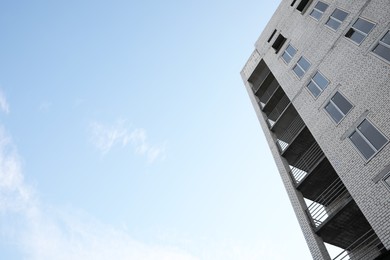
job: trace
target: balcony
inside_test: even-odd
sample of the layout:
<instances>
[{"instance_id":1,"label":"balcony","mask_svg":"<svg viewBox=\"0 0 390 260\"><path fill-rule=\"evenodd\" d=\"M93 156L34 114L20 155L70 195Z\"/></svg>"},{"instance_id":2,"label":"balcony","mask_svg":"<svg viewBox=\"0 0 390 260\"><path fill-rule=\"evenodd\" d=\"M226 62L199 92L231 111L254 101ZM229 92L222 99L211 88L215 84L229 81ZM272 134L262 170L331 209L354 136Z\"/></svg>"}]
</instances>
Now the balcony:
<instances>
[{"instance_id":1,"label":"balcony","mask_svg":"<svg viewBox=\"0 0 390 260\"><path fill-rule=\"evenodd\" d=\"M277 103L280 98L284 95L284 92L275 78L272 76L271 78L270 76L270 81L266 80L268 82L264 82L265 86L263 91L259 91L255 94L259 99L259 103L261 108L263 111L268 107L272 109Z\"/></svg>"},{"instance_id":2,"label":"balcony","mask_svg":"<svg viewBox=\"0 0 390 260\"><path fill-rule=\"evenodd\" d=\"M264 70L259 76L259 77L253 86L255 87L253 89L256 96L261 96L264 91L265 86L267 86L267 82L268 82L274 78L273 74L267 69L268 70Z\"/></svg>"},{"instance_id":3,"label":"balcony","mask_svg":"<svg viewBox=\"0 0 390 260\"><path fill-rule=\"evenodd\" d=\"M268 114L267 119L268 124L270 128L272 128L281 116L286 109L288 108L291 103L289 99L285 94L279 101L270 113Z\"/></svg>"},{"instance_id":4,"label":"balcony","mask_svg":"<svg viewBox=\"0 0 390 260\"><path fill-rule=\"evenodd\" d=\"M364 234L355 241L343 251L332 260L350 260L348 259L358 260L373 259L377 257L386 253L386 249L378 237L372 229Z\"/></svg>"},{"instance_id":5,"label":"balcony","mask_svg":"<svg viewBox=\"0 0 390 260\"><path fill-rule=\"evenodd\" d=\"M312 144L312 146L293 164L295 165L290 165L291 171L290 169L290 174L296 186L298 186L315 168L325 157L324 153L322 151L317 142L316 142Z\"/></svg>"},{"instance_id":6,"label":"balcony","mask_svg":"<svg viewBox=\"0 0 390 260\"><path fill-rule=\"evenodd\" d=\"M313 221L314 226L317 228L324 223L327 219L329 217L344 205L344 204L349 202L350 196L342 181L338 178L317 198L308 206L307 211L311 217Z\"/></svg>"},{"instance_id":7,"label":"balcony","mask_svg":"<svg viewBox=\"0 0 390 260\"><path fill-rule=\"evenodd\" d=\"M255 94L259 91L264 81L271 73L268 67L262 59L260 62L249 78L248 81L249 82L252 84L252 88Z\"/></svg>"},{"instance_id":8,"label":"balcony","mask_svg":"<svg viewBox=\"0 0 390 260\"><path fill-rule=\"evenodd\" d=\"M305 126L304 122L303 121L299 115L297 115L294 119L281 135L277 138L276 144L279 149L280 153L283 153L292 142L295 138Z\"/></svg>"},{"instance_id":9,"label":"balcony","mask_svg":"<svg viewBox=\"0 0 390 260\"><path fill-rule=\"evenodd\" d=\"M293 179L297 179L296 182L296 188L301 192L304 197L313 201L317 201L317 199L321 198L320 196L338 177L336 172L328 160L322 152L315 149L314 150L312 155L310 152L312 148L304 154L312 159L308 164L312 167L307 171L302 171L299 167L293 166L289 166L292 168L291 173L294 176ZM301 162L298 161L296 165Z\"/></svg>"},{"instance_id":10,"label":"balcony","mask_svg":"<svg viewBox=\"0 0 390 260\"><path fill-rule=\"evenodd\" d=\"M307 127L303 127L294 138L286 147L281 154L284 158L288 161L289 165L295 166L295 165L302 156L316 141Z\"/></svg>"},{"instance_id":11,"label":"balcony","mask_svg":"<svg viewBox=\"0 0 390 260\"><path fill-rule=\"evenodd\" d=\"M371 227L353 199L340 179L338 178L316 199L308 207L306 211L312 222L313 227L315 231L323 240L325 242L339 247L345 249L371 229Z\"/></svg>"},{"instance_id":12,"label":"balcony","mask_svg":"<svg viewBox=\"0 0 390 260\"><path fill-rule=\"evenodd\" d=\"M284 92L276 80L275 82L277 83L273 83L267 91L268 92L265 92L263 97L259 100L259 104L261 108L264 112L269 112L269 110L271 110L283 96L284 94Z\"/></svg>"}]
</instances>

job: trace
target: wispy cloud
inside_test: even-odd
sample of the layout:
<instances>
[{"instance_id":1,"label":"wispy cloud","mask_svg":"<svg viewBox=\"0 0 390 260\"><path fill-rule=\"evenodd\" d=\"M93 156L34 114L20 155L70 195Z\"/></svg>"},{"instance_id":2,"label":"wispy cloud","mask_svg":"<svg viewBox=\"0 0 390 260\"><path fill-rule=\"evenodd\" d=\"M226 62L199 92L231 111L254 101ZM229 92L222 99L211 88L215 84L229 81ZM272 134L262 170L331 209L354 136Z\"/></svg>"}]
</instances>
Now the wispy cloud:
<instances>
[{"instance_id":1,"label":"wispy cloud","mask_svg":"<svg viewBox=\"0 0 390 260\"><path fill-rule=\"evenodd\" d=\"M33 197L32 192L28 186L24 184L24 176L22 175L20 161L16 153L11 140L6 134L4 128L0 126L0 212L7 211L11 211L16 212L25 210L29 203L29 202L33 201Z\"/></svg>"},{"instance_id":2,"label":"wispy cloud","mask_svg":"<svg viewBox=\"0 0 390 260\"><path fill-rule=\"evenodd\" d=\"M37 195L33 187L27 186L22 172L20 160L9 138L2 127L0 130L0 212L2 216L0 226L3 230L0 232L0 236L7 237L7 239L0 239L0 242L12 240L12 244L16 244L26 260L95 260L118 259L141 259L150 260L154 259L185 260L192 260L199 259L176 247L157 245L152 245L140 242L134 239L124 230L105 225L84 213L74 209L61 209L47 206Z\"/></svg>"},{"instance_id":3,"label":"wispy cloud","mask_svg":"<svg viewBox=\"0 0 390 260\"><path fill-rule=\"evenodd\" d=\"M19 157L10 137L0 125L0 212L1 216L0 229L0 243L6 241L10 244L17 245L17 249L25 260L105 260L109 259L128 260L197 260L201 259L208 260L239 260L244 259L248 260L263 259L276 260L287 259L287 255L281 255L276 246L263 241L254 242L249 245L243 245L234 241L211 244L207 241L200 246L190 246L194 242L174 243L149 244L134 239L125 228L120 228L109 226L80 210L68 207L64 208L56 206L50 206L40 199L36 190L25 182ZM142 143L147 136L140 130L130 132L137 138L128 135L124 135L122 131L118 131L122 144L136 140ZM191 248L198 253L189 253L188 248ZM144 153L144 148L139 145L140 153ZM167 240L171 241L167 235ZM0 257L5 256L0 253Z\"/></svg>"},{"instance_id":4,"label":"wispy cloud","mask_svg":"<svg viewBox=\"0 0 390 260\"><path fill-rule=\"evenodd\" d=\"M5 96L3 92L0 89L0 108L4 113L8 114L10 110L9 109L9 105Z\"/></svg>"},{"instance_id":5,"label":"wispy cloud","mask_svg":"<svg viewBox=\"0 0 390 260\"><path fill-rule=\"evenodd\" d=\"M147 135L145 130L141 128L136 129L132 129L126 125L125 121L119 121L112 125L105 125L98 122L94 122L90 124L89 129L90 139L92 143L102 154L106 154L116 145L124 147L131 144L136 154L146 157L150 164L158 159L164 159L165 155L165 144L161 145L151 145L148 140Z\"/></svg>"}]
</instances>

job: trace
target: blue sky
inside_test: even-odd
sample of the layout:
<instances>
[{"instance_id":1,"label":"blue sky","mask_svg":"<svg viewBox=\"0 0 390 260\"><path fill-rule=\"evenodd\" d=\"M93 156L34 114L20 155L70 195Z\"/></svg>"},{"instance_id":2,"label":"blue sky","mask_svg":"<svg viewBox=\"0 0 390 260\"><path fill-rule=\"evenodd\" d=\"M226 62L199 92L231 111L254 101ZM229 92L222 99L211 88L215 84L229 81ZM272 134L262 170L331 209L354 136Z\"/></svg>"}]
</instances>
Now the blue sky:
<instances>
[{"instance_id":1,"label":"blue sky","mask_svg":"<svg viewBox=\"0 0 390 260\"><path fill-rule=\"evenodd\" d=\"M20 0L0 2L0 32L2 40L0 51L0 259L301 259L311 258L277 172L239 73L253 49L253 45L280 1L141 1L31 1Z\"/></svg>"}]
</instances>

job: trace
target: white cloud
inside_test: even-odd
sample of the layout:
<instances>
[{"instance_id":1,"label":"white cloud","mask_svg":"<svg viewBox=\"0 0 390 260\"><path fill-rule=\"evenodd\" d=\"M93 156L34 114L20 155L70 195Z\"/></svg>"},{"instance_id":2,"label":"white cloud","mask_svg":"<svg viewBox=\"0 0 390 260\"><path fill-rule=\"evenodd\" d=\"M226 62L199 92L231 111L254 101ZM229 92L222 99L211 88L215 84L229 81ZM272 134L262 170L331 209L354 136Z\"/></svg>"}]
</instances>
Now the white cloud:
<instances>
[{"instance_id":1,"label":"white cloud","mask_svg":"<svg viewBox=\"0 0 390 260\"><path fill-rule=\"evenodd\" d=\"M18 211L25 210L26 206L32 201L32 192L28 186L24 184L24 178L21 171L20 161L16 153L11 140L6 134L4 128L0 126L0 212L7 211Z\"/></svg>"},{"instance_id":2,"label":"white cloud","mask_svg":"<svg viewBox=\"0 0 390 260\"><path fill-rule=\"evenodd\" d=\"M156 244L148 244L136 240L123 228L116 228L106 225L85 213L73 208L62 208L49 206L39 199L36 191L25 182L21 167L21 163L11 140L0 125L0 243L7 241L8 245L16 245L24 260L107 260L111 259L120 260L197 260L201 259L210 260L256 260L261 259L276 260L287 259L286 255L282 255L276 246L263 241L254 242L249 245L240 244L234 241L213 244L206 241L199 246L195 245L192 240L186 240L184 244L180 243L180 239L169 239L169 235L165 236L168 243ZM120 142L123 146L130 142L136 142L140 153L147 153L151 148L142 147L146 140L146 133L140 129L124 134L123 128L106 135L111 143ZM192 248L195 255L188 252L188 248ZM0 258L4 257L0 251Z\"/></svg>"},{"instance_id":3,"label":"white cloud","mask_svg":"<svg viewBox=\"0 0 390 260\"><path fill-rule=\"evenodd\" d=\"M199 259L177 248L154 245L148 245L137 241L124 231L119 229L112 228L94 220L90 217L81 217L73 211L68 212L58 212L55 215L52 211L34 219L34 223L29 224L29 228L21 238L22 245L27 259L36 260L84 260L133 259L140 259L151 260L155 259L192 260Z\"/></svg>"},{"instance_id":4,"label":"white cloud","mask_svg":"<svg viewBox=\"0 0 390 260\"><path fill-rule=\"evenodd\" d=\"M0 108L4 113L8 114L10 110L9 109L9 105L3 92L0 89Z\"/></svg>"},{"instance_id":5,"label":"white cloud","mask_svg":"<svg viewBox=\"0 0 390 260\"><path fill-rule=\"evenodd\" d=\"M1 229L0 235L7 239L0 239L0 242L12 240L12 244L16 244L26 260L99 260L116 259L121 260L134 259L151 260L155 259L178 260L192 260L199 259L176 247L145 244L134 239L124 230L107 226L89 216L74 209L61 210L46 205L38 198L34 189L26 184L21 168L21 163L9 137L5 133L4 129L0 127L0 197Z\"/></svg>"},{"instance_id":6,"label":"white cloud","mask_svg":"<svg viewBox=\"0 0 390 260\"><path fill-rule=\"evenodd\" d=\"M124 121L119 121L114 124L109 126L96 122L91 123L89 128L90 132L90 139L93 145L104 154L108 153L115 145L120 145L123 147L130 145L132 145L136 154L146 157L150 164L158 159L164 159L165 155L165 145L151 145L148 141L146 132L143 128L135 129L131 130L130 127L126 126Z\"/></svg>"}]
</instances>

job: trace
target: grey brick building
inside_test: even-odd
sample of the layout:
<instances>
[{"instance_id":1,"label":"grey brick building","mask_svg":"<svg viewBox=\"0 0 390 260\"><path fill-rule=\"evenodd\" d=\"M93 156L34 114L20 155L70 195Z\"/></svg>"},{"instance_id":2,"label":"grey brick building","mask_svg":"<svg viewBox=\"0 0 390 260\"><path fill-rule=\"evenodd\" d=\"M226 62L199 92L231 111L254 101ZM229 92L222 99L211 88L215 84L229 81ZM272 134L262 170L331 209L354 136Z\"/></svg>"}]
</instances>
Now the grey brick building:
<instances>
[{"instance_id":1,"label":"grey brick building","mask_svg":"<svg viewBox=\"0 0 390 260\"><path fill-rule=\"evenodd\" d=\"M255 44L255 49L241 72L243 80L272 152L273 156L310 250L314 259L331 259L324 243L336 246L344 250L335 259L388 259L390 247L390 36L390 0L283 0Z\"/></svg>"}]
</instances>

